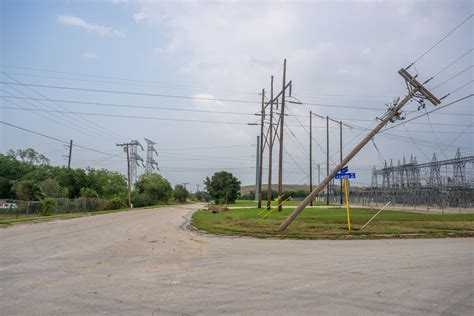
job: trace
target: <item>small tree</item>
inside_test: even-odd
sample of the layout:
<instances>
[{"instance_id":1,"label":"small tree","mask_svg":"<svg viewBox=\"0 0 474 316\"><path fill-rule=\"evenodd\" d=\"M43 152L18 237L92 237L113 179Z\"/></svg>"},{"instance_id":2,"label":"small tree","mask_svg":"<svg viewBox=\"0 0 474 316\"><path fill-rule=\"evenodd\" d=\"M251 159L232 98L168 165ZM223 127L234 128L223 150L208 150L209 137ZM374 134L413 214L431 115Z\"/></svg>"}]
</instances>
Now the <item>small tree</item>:
<instances>
[{"instance_id":1,"label":"small tree","mask_svg":"<svg viewBox=\"0 0 474 316\"><path fill-rule=\"evenodd\" d=\"M43 200L43 207L41 213L42 216L48 216L51 214L51 210L52 210L55 204L54 200L50 198L47 198Z\"/></svg>"},{"instance_id":2,"label":"small tree","mask_svg":"<svg viewBox=\"0 0 474 316\"><path fill-rule=\"evenodd\" d=\"M175 186L173 194L176 201L184 203L186 201L189 196L189 192L188 191L184 186L184 185L179 184Z\"/></svg>"},{"instance_id":3,"label":"small tree","mask_svg":"<svg viewBox=\"0 0 474 316\"><path fill-rule=\"evenodd\" d=\"M197 200L203 202L208 202L212 199L208 192L203 191L199 191L195 193L195 196Z\"/></svg>"},{"instance_id":4,"label":"small tree","mask_svg":"<svg viewBox=\"0 0 474 316\"><path fill-rule=\"evenodd\" d=\"M35 181L25 180L21 180L23 181L19 181L15 182L12 189L18 199L28 201L41 199L42 195L40 188L33 182Z\"/></svg>"},{"instance_id":5,"label":"small tree","mask_svg":"<svg viewBox=\"0 0 474 316\"><path fill-rule=\"evenodd\" d=\"M135 185L137 192L144 194L151 199L153 203L160 202L166 202L172 197L173 191L170 182L158 174L143 174L138 180Z\"/></svg>"},{"instance_id":6,"label":"small tree","mask_svg":"<svg viewBox=\"0 0 474 316\"><path fill-rule=\"evenodd\" d=\"M47 179L39 183L38 185L43 195L43 196L56 198L67 197L67 193L68 193L66 188L61 188L57 180L50 178Z\"/></svg>"},{"instance_id":7,"label":"small tree","mask_svg":"<svg viewBox=\"0 0 474 316\"><path fill-rule=\"evenodd\" d=\"M215 200L216 204L226 203L233 203L239 197L240 191L240 186L241 182L229 172L225 171L221 171L215 173L211 178L207 177L204 182L207 191L211 196Z\"/></svg>"},{"instance_id":8,"label":"small tree","mask_svg":"<svg viewBox=\"0 0 474 316\"><path fill-rule=\"evenodd\" d=\"M98 198L98 193L94 190L90 188L86 187L84 187L80 189L80 196L84 198Z\"/></svg>"}]
</instances>

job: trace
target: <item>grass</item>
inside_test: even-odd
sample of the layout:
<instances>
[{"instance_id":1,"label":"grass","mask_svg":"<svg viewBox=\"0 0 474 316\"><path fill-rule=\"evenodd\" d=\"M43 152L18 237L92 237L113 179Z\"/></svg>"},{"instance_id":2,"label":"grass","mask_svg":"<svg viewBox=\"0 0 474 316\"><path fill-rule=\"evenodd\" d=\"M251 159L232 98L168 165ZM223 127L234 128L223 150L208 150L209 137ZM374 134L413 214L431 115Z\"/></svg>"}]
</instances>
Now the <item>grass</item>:
<instances>
[{"instance_id":1,"label":"grass","mask_svg":"<svg viewBox=\"0 0 474 316\"><path fill-rule=\"evenodd\" d=\"M442 215L395 211L383 211L363 230L359 230L376 212L368 209L351 209L351 232L347 230L346 214L345 209L308 209L302 212L286 231L280 232L275 231L279 224L291 213L292 209L285 209L281 212L275 211L265 219L261 219L258 214L261 210L254 208L249 209L234 209L221 213L215 214L200 210L193 215L192 225L198 229L216 234L246 236L265 238L323 239L367 239L390 238L424 238L447 237L474 237L474 214L456 214Z\"/></svg>"},{"instance_id":2,"label":"grass","mask_svg":"<svg viewBox=\"0 0 474 316\"><path fill-rule=\"evenodd\" d=\"M158 208L167 206L172 205L177 205L190 204L193 202L186 202L184 203L167 203L144 207L131 209L129 208L125 208L114 210L108 210L88 212L84 212L61 214L55 214L47 216L34 216L22 217L16 218L15 214L8 215L2 214L3 218L0 218L0 225L11 225L16 223L27 222L38 222L50 220L55 219L70 219L82 217L121 212L130 211L149 209Z\"/></svg>"},{"instance_id":3,"label":"grass","mask_svg":"<svg viewBox=\"0 0 474 316\"><path fill-rule=\"evenodd\" d=\"M246 207L248 206L255 207L257 206L257 201L249 200L237 200L232 204L228 204L228 207L237 207L241 206ZM287 206L295 206L299 205L302 201L287 201L282 205ZM313 201L313 205L317 206L321 206L326 205L326 202ZM262 200L262 205L266 205L267 200ZM273 201L273 205L277 205L277 203Z\"/></svg>"}]
</instances>

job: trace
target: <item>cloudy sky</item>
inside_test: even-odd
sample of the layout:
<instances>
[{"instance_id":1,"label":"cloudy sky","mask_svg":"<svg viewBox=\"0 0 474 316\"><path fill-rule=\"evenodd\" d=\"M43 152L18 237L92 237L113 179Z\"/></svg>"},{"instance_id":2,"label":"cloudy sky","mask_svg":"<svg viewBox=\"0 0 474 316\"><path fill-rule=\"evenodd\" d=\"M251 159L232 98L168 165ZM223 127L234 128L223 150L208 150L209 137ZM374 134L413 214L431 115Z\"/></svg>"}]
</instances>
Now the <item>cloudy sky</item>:
<instances>
[{"instance_id":1,"label":"cloudy sky","mask_svg":"<svg viewBox=\"0 0 474 316\"><path fill-rule=\"evenodd\" d=\"M72 167L104 168L126 172L125 156L116 143L137 139L145 144L144 137L156 142L160 172L174 184L187 182L192 190L208 175L222 169L231 171L245 184L254 183L257 127L246 123L257 123L261 88L270 89L270 76L275 75L275 90L281 90L283 60L287 58L287 79L293 81L292 95L304 104L288 104L285 134L284 183L308 183L308 115L310 110L322 116L329 116L352 126L343 130L343 151L348 152L386 108L385 104L406 94L406 86L396 71L419 59L409 70L422 81L435 76L426 86L438 97L451 93L442 103L446 104L473 93L473 18L469 18L465 23L425 55L426 51L473 13L473 1L119 1L43 1L7 0L0 3L1 37L1 79L0 120L56 139L50 139L0 123L0 153L12 149L31 147L49 157L53 165L64 165L67 152L62 142L72 140L81 147L73 147ZM370 170L385 160L397 161L413 154L419 162L429 161L435 151L439 159L452 158L459 146L463 155L473 155L472 97L378 135L349 166L358 174L357 184L370 184ZM321 164L321 174L325 173L325 120L314 119L314 174L317 179L317 164ZM330 146L331 166L339 159L339 138L337 125L330 125ZM418 111L416 102L406 106L407 119L433 110L432 104Z\"/></svg>"}]
</instances>

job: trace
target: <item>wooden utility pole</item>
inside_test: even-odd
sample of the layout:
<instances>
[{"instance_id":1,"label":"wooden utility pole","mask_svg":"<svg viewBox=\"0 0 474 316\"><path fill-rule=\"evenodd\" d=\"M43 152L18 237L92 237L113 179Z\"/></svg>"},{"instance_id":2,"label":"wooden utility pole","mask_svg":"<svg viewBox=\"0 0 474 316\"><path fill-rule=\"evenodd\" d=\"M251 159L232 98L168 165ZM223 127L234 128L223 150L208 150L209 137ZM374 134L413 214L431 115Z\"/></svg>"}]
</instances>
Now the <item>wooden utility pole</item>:
<instances>
[{"instance_id":1,"label":"wooden utility pole","mask_svg":"<svg viewBox=\"0 0 474 316\"><path fill-rule=\"evenodd\" d=\"M128 188L128 207L130 208L132 207L131 198L131 167L130 162L129 145L130 147L131 143L123 143L121 144L117 144L117 146L121 146L126 153L127 161L127 168Z\"/></svg>"},{"instance_id":2,"label":"wooden utility pole","mask_svg":"<svg viewBox=\"0 0 474 316\"><path fill-rule=\"evenodd\" d=\"M326 176L329 176L329 118L330 117L326 116L326 121L327 143L326 153L327 155L326 172ZM329 205L329 198L330 192L329 194L330 188L330 183L329 181L326 190L326 204Z\"/></svg>"},{"instance_id":3,"label":"wooden utility pole","mask_svg":"<svg viewBox=\"0 0 474 316\"><path fill-rule=\"evenodd\" d=\"M262 208L262 196L261 192L262 186L263 162L264 142L264 129L265 107L264 103L265 93L265 89L262 89L261 107L261 111L260 132L259 151L258 160L259 158L258 164L259 168L257 180L257 186L256 190L258 202L258 208Z\"/></svg>"},{"instance_id":4,"label":"wooden utility pole","mask_svg":"<svg viewBox=\"0 0 474 316\"><path fill-rule=\"evenodd\" d=\"M269 209L271 205L272 195L272 187L271 189L272 181L272 164L273 142L273 80L274 76L271 76L270 102L269 107L270 105L269 130L269 145L268 156L269 161L268 178L267 199L267 209Z\"/></svg>"},{"instance_id":5,"label":"wooden utility pole","mask_svg":"<svg viewBox=\"0 0 474 316\"><path fill-rule=\"evenodd\" d=\"M398 73L405 79L409 93L399 102L392 105L389 108L382 118L379 119L380 123L354 148L332 171L300 204L296 208L280 225L277 229L277 231L285 230L291 223L304 209L310 202L331 180L335 175L338 172L379 132L388 122L393 122L400 118L401 114L400 110L414 97L425 99L429 101L434 105L442 103L422 85L426 84L429 80L426 81L422 84L417 81L406 69L401 69Z\"/></svg>"},{"instance_id":6,"label":"wooden utility pole","mask_svg":"<svg viewBox=\"0 0 474 316\"><path fill-rule=\"evenodd\" d=\"M282 88L281 97L280 123L280 129L279 138L280 142L279 151L279 172L278 195L278 211L281 212L282 208L283 196L282 198L283 190L283 151L284 129L285 103L286 85L286 59L284 59L283 72Z\"/></svg>"},{"instance_id":7,"label":"wooden utility pole","mask_svg":"<svg viewBox=\"0 0 474 316\"><path fill-rule=\"evenodd\" d=\"M309 179L310 183L309 186L310 190L308 191L312 192L313 185L312 182L312 169L313 171L312 164L312 111L310 111L310 129L309 133L310 137L309 142ZM313 206L313 200L311 200L310 205Z\"/></svg>"},{"instance_id":8,"label":"wooden utility pole","mask_svg":"<svg viewBox=\"0 0 474 316\"><path fill-rule=\"evenodd\" d=\"M72 150L73 144L73 140L71 138L69 148L68 163L68 168L69 170L71 166Z\"/></svg>"},{"instance_id":9,"label":"wooden utility pole","mask_svg":"<svg viewBox=\"0 0 474 316\"><path fill-rule=\"evenodd\" d=\"M257 135L256 148L256 168L255 189L255 200L259 201L259 181L260 165L259 167L260 159L260 136Z\"/></svg>"},{"instance_id":10,"label":"wooden utility pole","mask_svg":"<svg viewBox=\"0 0 474 316\"><path fill-rule=\"evenodd\" d=\"M340 135L340 162L342 162L343 158L342 149L343 145L342 144L342 121L339 121ZM340 179L340 202L341 206L343 202L343 181L344 180Z\"/></svg>"}]
</instances>

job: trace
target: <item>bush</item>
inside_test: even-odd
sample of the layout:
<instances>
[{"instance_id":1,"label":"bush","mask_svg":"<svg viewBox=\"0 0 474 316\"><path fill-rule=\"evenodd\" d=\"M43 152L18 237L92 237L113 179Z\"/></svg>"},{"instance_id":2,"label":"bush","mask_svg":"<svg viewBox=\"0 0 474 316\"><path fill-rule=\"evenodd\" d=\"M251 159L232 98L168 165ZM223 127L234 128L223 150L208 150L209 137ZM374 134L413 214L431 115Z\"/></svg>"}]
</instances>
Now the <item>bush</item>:
<instances>
[{"instance_id":1,"label":"bush","mask_svg":"<svg viewBox=\"0 0 474 316\"><path fill-rule=\"evenodd\" d=\"M110 202L111 202L110 206L112 210L115 210L120 209L126 207L126 203L125 202L122 198L118 197L113 197L115 198L112 198Z\"/></svg>"},{"instance_id":2,"label":"bush","mask_svg":"<svg viewBox=\"0 0 474 316\"><path fill-rule=\"evenodd\" d=\"M150 206L156 204L155 201L146 194L137 192L133 192L132 195L132 203L133 207L141 207Z\"/></svg>"},{"instance_id":3,"label":"bush","mask_svg":"<svg viewBox=\"0 0 474 316\"><path fill-rule=\"evenodd\" d=\"M196 191L195 197L198 201L205 202L210 202L212 198L207 192L203 191L198 191L197 193Z\"/></svg>"},{"instance_id":4,"label":"bush","mask_svg":"<svg viewBox=\"0 0 474 316\"><path fill-rule=\"evenodd\" d=\"M176 201L184 203L187 199L189 197L189 193L187 189L184 187L185 186L180 184L175 186L173 194Z\"/></svg>"},{"instance_id":5,"label":"bush","mask_svg":"<svg viewBox=\"0 0 474 316\"><path fill-rule=\"evenodd\" d=\"M41 213L42 216L48 216L50 215L53 208L55 204L54 200L51 198L47 198L43 200L43 205Z\"/></svg>"},{"instance_id":6,"label":"bush","mask_svg":"<svg viewBox=\"0 0 474 316\"><path fill-rule=\"evenodd\" d=\"M96 191L92 189L87 187L84 187L80 189L80 196L84 198L98 198L98 195Z\"/></svg>"},{"instance_id":7,"label":"bush","mask_svg":"<svg viewBox=\"0 0 474 316\"><path fill-rule=\"evenodd\" d=\"M149 205L155 204L159 202L168 202L173 194L173 190L170 183L164 178L158 174L143 174L136 183L136 191L140 194L145 194L151 202Z\"/></svg>"}]
</instances>

